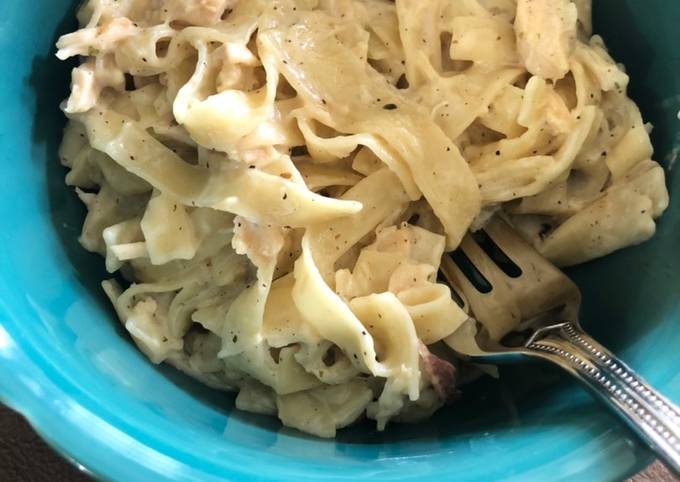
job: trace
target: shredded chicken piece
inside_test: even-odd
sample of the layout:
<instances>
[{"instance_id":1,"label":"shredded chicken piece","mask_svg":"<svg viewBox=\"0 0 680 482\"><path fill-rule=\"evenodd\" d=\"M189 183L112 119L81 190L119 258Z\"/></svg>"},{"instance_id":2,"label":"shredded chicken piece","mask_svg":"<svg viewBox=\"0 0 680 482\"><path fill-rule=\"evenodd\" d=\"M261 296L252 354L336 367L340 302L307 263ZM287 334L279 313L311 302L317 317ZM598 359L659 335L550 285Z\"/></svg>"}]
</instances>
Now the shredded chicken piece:
<instances>
[{"instance_id":1,"label":"shredded chicken piece","mask_svg":"<svg viewBox=\"0 0 680 482\"><path fill-rule=\"evenodd\" d=\"M92 60L72 70L72 74L71 93L67 102L66 112L71 113L85 112L94 106L99 96L100 90L97 82L95 78L95 68Z\"/></svg>"},{"instance_id":2,"label":"shredded chicken piece","mask_svg":"<svg viewBox=\"0 0 680 482\"><path fill-rule=\"evenodd\" d=\"M568 0L518 0L516 20L514 24L520 56L527 70L534 75L547 79L557 80L563 78L569 71L569 59L575 44L577 28L578 12L576 6Z\"/></svg>"},{"instance_id":3,"label":"shredded chicken piece","mask_svg":"<svg viewBox=\"0 0 680 482\"><path fill-rule=\"evenodd\" d=\"M279 227L265 226L261 226L247 220L238 215L234 220L234 236L232 240L232 246L237 254L247 255L251 262L258 268L266 264L273 258L277 257L285 241L283 236Z\"/></svg>"},{"instance_id":4,"label":"shredded chicken piece","mask_svg":"<svg viewBox=\"0 0 680 482\"><path fill-rule=\"evenodd\" d=\"M215 55L216 60L222 60L222 65L217 75L216 82L217 91L221 92L232 89L238 89L248 91L252 90L262 82L257 77L254 67L261 65L259 60L246 46L235 44L226 44L216 50Z\"/></svg>"},{"instance_id":5,"label":"shredded chicken piece","mask_svg":"<svg viewBox=\"0 0 680 482\"><path fill-rule=\"evenodd\" d=\"M125 17L119 17L109 20L99 27L92 27L83 29L63 36L58 40L57 45L58 50L57 57L62 60L78 55L85 56L89 56L96 55L100 52L113 52L120 42L136 34L138 29L131 20Z\"/></svg>"},{"instance_id":6,"label":"shredded chicken piece","mask_svg":"<svg viewBox=\"0 0 680 482\"><path fill-rule=\"evenodd\" d=\"M99 60L91 59L73 70L72 75L71 94L69 97L65 110L68 113L80 113L88 111L95 106L103 89L110 87L120 91L124 90L125 82L125 78L123 73L116 65L112 57L107 56L105 57L100 57Z\"/></svg>"},{"instance_id":7,"label":"shredded chicken piece","mask_svg":"<svg viewBox=\"0 0 680 482\"><path fill-rule=\"evenodd\" d=\"M169 14L172 19L181 21L196 25L205 26L215 25L221 18L224 12L237 2L233 0L197 0L193 1L181 0L170 0L167 7Z\"/></svg>"},{"instance_id":8,"label":"shredded chicken piece","mask_svg":"<svg viewBox=\"0 0 680 482\"><path fill-rule=\"evenodd\" d=\"M73 70L71 74L71 94L68 99L65 111L70 114L81 112L86 112L96 105L102 90L109 87L119 90L125 90L125 77L112 58L107 57L103 57L98 61L91 59Z\"/></svg>"}]
</instances>

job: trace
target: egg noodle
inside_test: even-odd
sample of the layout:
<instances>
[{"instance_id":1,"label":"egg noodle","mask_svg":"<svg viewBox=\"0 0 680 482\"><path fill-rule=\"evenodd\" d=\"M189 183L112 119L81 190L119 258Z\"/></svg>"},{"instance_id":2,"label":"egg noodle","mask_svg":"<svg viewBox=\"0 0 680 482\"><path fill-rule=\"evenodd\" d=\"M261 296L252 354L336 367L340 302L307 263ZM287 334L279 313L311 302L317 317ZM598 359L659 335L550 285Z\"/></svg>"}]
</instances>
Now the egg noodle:
<instances>
[{"instance_id":1,"label":"egg noodle","mask_svg":"<svg viewBox=\"0 0 680 482\"><path fill-rule=\"evenodd\" d=\"M82 62L72 73L72 93L62 107L69 118L59 156L70 170L66 178L88 209L80 240L85 249L105 256L107 270L118 275L102 284L120 319L139 347L154 363L167 362L212 387L238 391L237 408L278 416L284 424L325 438L365 415L382 430L389 421L417 421L426 418L452 398L458 383L452 347L474 342L474 321L436 278L443 252L457 248L467 230L478 230L492 215L502 215L546 257L561 267L583 262L648 239L668 202L663 169L651 159L650 128L626 93L629 77L609 56L601 38L591 34L590 0L90 0L78 11L80 29L58 40L58 58L80 57ZM485 325L483 329L498 339L514 327Z\"/></svg>"}]
</instances>

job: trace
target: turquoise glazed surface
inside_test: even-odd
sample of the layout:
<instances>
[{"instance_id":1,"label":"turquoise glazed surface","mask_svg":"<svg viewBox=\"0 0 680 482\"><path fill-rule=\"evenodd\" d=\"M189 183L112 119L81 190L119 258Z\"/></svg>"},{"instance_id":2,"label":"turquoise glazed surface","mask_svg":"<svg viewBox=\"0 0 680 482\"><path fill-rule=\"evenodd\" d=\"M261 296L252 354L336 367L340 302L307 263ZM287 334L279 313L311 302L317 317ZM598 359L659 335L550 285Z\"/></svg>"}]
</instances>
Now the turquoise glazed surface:
<instances>
[{"instance_id":1,"label":"turquoise glazed surface","mask_svg":"<svg viewBox=\"0 0 680 482\"><path fill-rule=\"evenodd\" d=\"M138 352L119 325L98 286L104 275L102 259L84 252L76 242L84 212L72 191L65 188L56 152L64 121L57 104L67 95L69 65L61 65L54 57L53 45L58 35L74 28L72 0L6 0L0 18L0 342L0 399L26 415L39 432L64 454L102 478L127 481L184 480L284 481L355 480L506 480L595 481L622 480L652 460L648 451L572 382L546 365L506 367L501 382L483 380L467 389L461 401L420 426L392 425L386 433L376 433L369 423L341 431L336 441L321 441L281 427L276 420L234 411L232 395L209 391L168 368L153 366ZM680 258L680 192L680 174L669 170L669 186L675 196L654 240L569 272L584 290L583 325L674 401L680 401ZM597 30L604 35L615 57L626 64L633 79L631 93L655 128L656 158L669 168L680 144L680 59L677 29L680 24L680 3L667 0L595 0Z\"/></svg>"}]
</instances>

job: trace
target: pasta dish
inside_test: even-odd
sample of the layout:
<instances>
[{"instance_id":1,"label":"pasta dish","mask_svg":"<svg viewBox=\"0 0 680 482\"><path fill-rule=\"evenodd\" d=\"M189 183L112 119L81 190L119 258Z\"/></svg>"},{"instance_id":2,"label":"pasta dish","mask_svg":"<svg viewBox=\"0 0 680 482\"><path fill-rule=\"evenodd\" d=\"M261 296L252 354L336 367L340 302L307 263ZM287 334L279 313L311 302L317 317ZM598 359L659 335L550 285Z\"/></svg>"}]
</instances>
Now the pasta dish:
<instances>
[{"instance_id":1,"label":"pasta dish","mask_svg":"<svg viewBox=\"0 0 680 482\"><path fill-rule=\"evenodd\" d=\"M481 229L492 216L502 216L544 256L559 266L578 264L650 238L668 202L663 169L651 159L650 127L627 95L628 74L610 58L601 37L591 34L591 0L88 0L78 12L79 29L58 39L58 58L80 58L72 74L72 92L62 107L69 119L60 151L61 162L69 168L67 179L88 210L80 239L84 249L101 254L112 277L102 284L126 330L153 363L168 363L214 388L237 391L237 408L279 417L283 424L324 438L363 417L375 420L381 431L389 421L412 422L426 418L457 396L457 387L475 374L454 355L467 343L474 343L474 318L437 277L442 255L457 248L466 232ZM514 327L485 324L480 328L499 339Z\"/></svg>"}]
</instances>

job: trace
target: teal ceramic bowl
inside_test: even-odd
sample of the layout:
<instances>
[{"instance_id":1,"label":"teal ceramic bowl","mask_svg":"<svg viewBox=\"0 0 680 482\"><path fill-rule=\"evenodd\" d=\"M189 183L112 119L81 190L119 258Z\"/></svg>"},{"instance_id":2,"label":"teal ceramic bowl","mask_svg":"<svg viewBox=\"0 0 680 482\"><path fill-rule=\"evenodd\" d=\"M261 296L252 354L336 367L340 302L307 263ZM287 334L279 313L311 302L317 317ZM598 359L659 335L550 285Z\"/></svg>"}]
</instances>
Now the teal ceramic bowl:
<instances>
[{"instance_id":1,"label":"teal ceramic bowl","mask_svg":"<svg viewBox=\"0 0 680 482\"><path fill-rule=\"evenodd\" d=\"M67 94L69 66L56 62L53 45L58 35L73 28L73 0L4 1L0 21L0 327L0 398L25 415L37 430L65 455L103 479L127 481L188 480L212 481L429 480L487 481L491 480L620 481L649 463L652 455L574 383L545 366L504 368L501 382L481 381L467 389L461 402L437 414L430 422L415 426L391 426L386 433L376 433L369 424L341 431L336 441L321 441L281 427L276 421L235 411L232 396L203 388L170 369L150 365L124 334L97 285L104 275L101 258L84 253L76 241L84 213L73 193L63 186L64 172L55 155L64 121L57 104ZM673 199L653 241L571 271L584 293L583 324L675 402L680 401L680 261L680 192L680 173L670 169L680 147L680 58L677 29L680 24L680 3L667 0L596 0L596 23L617 58L625 62L633 78L631 95L639 102L646 118L655 124L656 157L666 165Z\"/></svg>"}]
</instances>

